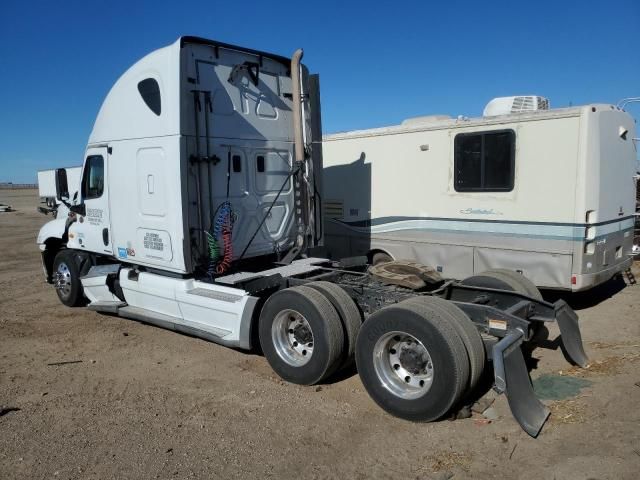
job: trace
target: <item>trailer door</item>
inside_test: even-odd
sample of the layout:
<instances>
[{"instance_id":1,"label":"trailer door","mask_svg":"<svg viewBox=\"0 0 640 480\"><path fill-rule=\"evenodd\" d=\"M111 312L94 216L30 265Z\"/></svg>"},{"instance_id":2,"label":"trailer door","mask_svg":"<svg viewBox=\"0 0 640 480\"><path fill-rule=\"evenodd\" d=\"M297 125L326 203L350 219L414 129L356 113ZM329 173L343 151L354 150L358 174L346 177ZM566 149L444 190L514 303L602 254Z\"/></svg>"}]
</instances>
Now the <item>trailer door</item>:
<instances>
[{"instance_id":1,"label":"trailer door","mask_svg":"<svg viewBox=\"0 0 640 480\"><path fill-rule=\"evenodd\" d=\"M85 215L78 220L83 223L77 230L78 237L76 243L80 248L99 253L113 254L109 216L109 189L106 181L108 164L106 147L87 148L82 175L80 194L85 208Z\"/></svg>"}]
</instances>

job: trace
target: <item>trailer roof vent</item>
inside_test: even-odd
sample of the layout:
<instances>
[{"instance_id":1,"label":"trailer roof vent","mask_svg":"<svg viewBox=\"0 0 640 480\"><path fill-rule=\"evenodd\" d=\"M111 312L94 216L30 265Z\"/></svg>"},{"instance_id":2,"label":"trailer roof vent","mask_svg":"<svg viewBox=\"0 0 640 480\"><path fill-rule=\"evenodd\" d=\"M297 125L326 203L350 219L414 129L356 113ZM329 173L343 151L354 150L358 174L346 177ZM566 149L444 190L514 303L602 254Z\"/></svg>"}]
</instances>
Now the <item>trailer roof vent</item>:
<instances>
[{"instance_id":1,"label":"trailer roof vent","mask_svg":"<svg viewBox=\"0 0 640 480\"><path fill-rule=\"evenodd\" d=\"M539 96L527 95L529 96L520 96L500 97L492 99L486 106L483 112L483 116L494 116L511 114L543 110L549 110L550 104L547 98Z\"/></svg>"}]
</instances>

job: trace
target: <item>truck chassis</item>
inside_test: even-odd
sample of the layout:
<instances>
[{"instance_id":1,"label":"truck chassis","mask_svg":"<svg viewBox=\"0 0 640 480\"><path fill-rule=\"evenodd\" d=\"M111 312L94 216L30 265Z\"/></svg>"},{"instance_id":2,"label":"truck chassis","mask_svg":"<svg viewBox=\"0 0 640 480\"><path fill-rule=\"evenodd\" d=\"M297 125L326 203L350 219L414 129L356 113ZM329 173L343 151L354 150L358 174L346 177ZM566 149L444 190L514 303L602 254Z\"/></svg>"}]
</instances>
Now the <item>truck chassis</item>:
<instances>
[{"instance_id":1,"label":"truck chassis","mask_svg":"<svg viewBox=\"0 0 640 480\"><path fill-rule=\"evenodd\" d=\"M316 384L355 360L364 386L375 401L389 413L409 420L432 421L461 406L477 386L479 379L490 363L493 367L493 389L506 395L514 417L529 436L537 436L551 412L534 394L521 346L531 343L543 324L557 322L565 355L570 362L582 366L587 364L576 314L563 299L553 303L545 302L538 293L501 282L504 274L486 274L463 281L440 281L417 290L389 283L369 271L365 258L349 259L338 262L320 258L306 258L257 272L238 272L211 279L173 279L140 267L117 263L96 264L109 260L63 249L61 255L74 259L84 293L90 300L88 309L115 314L196 336L228 346L250 349L259 344L272 367L283 379L300 384ZM247 298L238 312L240 341L229 341L217 328L205 329L128 301L132 286L124 288L122 283L143 284L150 275L167 282L196 282L187 293L207 297L211 314L242 298ZM56 261L57 270L52 272L51 280L60 295L71 288L67 265ZM322 304L315 325L311 315L301 307L300 299ZM329 358L319 370L310 366L313 356ZM414 405L427 404L436 393L442 399L422 410ZM433 326L433 332L424 335L411 329ZM443 380L446 391L441 393L434 385ZM332 332L340 338L322 342Z\"/></svg>"}]
</instances>

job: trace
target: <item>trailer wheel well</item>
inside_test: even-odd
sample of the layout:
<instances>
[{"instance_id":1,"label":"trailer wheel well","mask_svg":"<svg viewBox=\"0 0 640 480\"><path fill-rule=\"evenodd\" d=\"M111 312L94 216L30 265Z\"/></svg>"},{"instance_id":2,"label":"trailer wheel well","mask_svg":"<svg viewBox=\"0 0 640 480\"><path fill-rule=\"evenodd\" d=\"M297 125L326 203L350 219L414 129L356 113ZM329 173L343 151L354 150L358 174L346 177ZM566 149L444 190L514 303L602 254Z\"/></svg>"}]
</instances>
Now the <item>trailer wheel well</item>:
<instances>
[{"instance_id":1,"label":"trailer wheel well","mask_svg":"<svg viewBox=\"0 0 640 480\"><path fill-rule=\"evenodd\" d=\"M42 253L43 264L45 268L46 272L47 282L52 283L53 264L56 256L58 252L62 249L63 244L61 239L55 238L50 238L45 241L45 249Z\"/></svg>"},{"instance_id":2,"label":"trailer wheel well","mask_svg":"<svg viewBox=\"0 0 640 480\"><path fill-rule=\"evenodd\" d=\"M384 250L380 249L370 250L367 254L368 264L375 265L376 263L380 263L393 260L393 256L388 252Z\"/></svg>"}]
</instances>

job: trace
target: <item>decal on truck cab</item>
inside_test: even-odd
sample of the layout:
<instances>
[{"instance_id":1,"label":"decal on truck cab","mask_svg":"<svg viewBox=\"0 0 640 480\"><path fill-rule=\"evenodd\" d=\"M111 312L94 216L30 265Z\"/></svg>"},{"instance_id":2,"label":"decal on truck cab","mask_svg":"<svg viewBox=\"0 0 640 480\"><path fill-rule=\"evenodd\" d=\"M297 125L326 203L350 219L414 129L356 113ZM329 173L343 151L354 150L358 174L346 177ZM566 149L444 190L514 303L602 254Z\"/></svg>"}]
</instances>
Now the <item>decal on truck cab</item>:
<instances>
[{"instance_id":1,"label":"decal on truck cab","mask_svg":"<svg viewBox=\"0 0 640 480\"><path fill-rule=\"evenodd\" d=\"M129 257L135 257L135 251L133 248L129 247L118 247L118 257L124 259L125 259Z\"/></svg>"},{"instance_id":2,"label":"decal on truck cab","mask_svg":"<svg viewBox=\"0 0 640 480\"><path fill-rule=\"evenodd\" d=\"M146 232L144 236L144 247L147 249L162 251L164 250L163 240L158 233Z\"/></svg>"},{"instance_id":3,"label":"decal on truck cab","mask_svg":"<svg viewBox=\"0 0 640 480\"><path fill-rule=\"evenodd\" d=\"M102 222L103 216L103 210L99 209L92 208L88 208L86 212L86 216L88 221L91 225L100 225L104 222Z\"/></svg>"}]
</instances>

